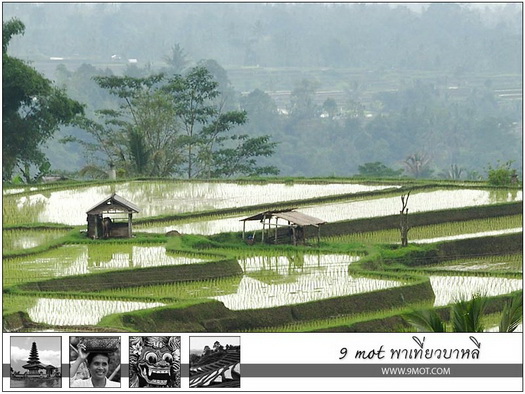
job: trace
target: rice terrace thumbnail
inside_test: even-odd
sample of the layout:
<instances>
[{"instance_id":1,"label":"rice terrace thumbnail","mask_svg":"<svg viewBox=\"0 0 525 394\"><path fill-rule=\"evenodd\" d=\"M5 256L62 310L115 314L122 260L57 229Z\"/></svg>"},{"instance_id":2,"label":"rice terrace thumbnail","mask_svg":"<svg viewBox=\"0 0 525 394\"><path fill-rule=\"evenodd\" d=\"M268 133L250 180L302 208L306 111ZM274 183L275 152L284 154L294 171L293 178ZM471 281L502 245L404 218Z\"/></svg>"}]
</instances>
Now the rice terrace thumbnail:
<instances>
[{"instance_id":1,"label":"rice terrace thumbnail","mask_svg":"<svg viewBox=\"0 0 525 394\"><path fill-rule=\"evenodd\" d=\"M57 331L124 332L373 332L462 331L461 327L450 318L456 309L483 306L478 330L503 331L521 330L521 306L522 288L522 191L515 184L497 188L481 181L429 181L409 179L374 180L354 179L274 179L220 181L140 180L56 183L3 188L3 332ZM436 315L442 328L423 326L421 316ZM503 324L511 315L513 324Z\"/></svg>"}]
</instances>

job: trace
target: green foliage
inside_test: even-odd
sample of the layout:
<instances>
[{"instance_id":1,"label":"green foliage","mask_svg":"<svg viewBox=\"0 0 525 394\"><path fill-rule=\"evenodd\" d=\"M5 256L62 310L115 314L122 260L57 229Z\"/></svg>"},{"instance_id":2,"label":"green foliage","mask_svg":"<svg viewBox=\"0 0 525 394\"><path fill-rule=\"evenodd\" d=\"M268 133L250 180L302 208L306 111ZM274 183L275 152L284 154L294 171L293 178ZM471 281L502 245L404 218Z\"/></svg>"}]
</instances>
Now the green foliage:
<instances>
[{"instance_id":1,"label":"green foliage","mask_svg":"<svg viewBox=\"0 0 525 394\"><path fill-rule=\"evenodd\" d=\"M17 166L22 172L25 179L31 182L39 180L44 173L49 171L48 163L41 147L61 126L71 124L76 116L83 113L83 105L69 98L64 91L53 86L51 82L31 67L19 59L10 56L7 52L8 45L14 35L23 34L25 28L22 22L16 18L7 22L3 22L3 50L2 54L3 80L2 88L3 92L3 128L2 177L4 181L10 180ZM32 165L38 166L40 172L34 179L29 173Z\"/></svg>"},{"instance_id":2,"label":"green foliage","mask_svg":"<svg viewBox=\"0 0 525 394\"><path fill-rule=\"evenodd\" d=\"M415 311L408 313L404 316L406 321L420 332L446 332L446 326L438 314L433 308L429 310Z\"/></svg>"},{"instance_id":3,"label":"green foliage","mask_svg":"<svg viewBox=\"0 0 525 394\"><path fill-rule=\"evenodd\" d=\"M514 332L522 322L523 318L523 293L521 292L514 295L511 300L506 303L504 307L499 325L499 332Z\"/></svg>"},{"instance_id":4,"label":"green foliage","mask_svg":"<svg viewBox=\"0 0 525 394\"><path fill-rule=\"evenodd\" d=\"M168 65L171 71L175 73L182 73L188 64L189 62L185 53L183 49L180 44L176 43L171 48L169 54L164 57L164 60Z\"/></svg>"},{"instance_id":5,"label":"green foliage","mask_svg":"<svg viewBox=\"0 0 525 394\"><path fill-rule=\"evenodd\" d=\"M498 165L494 167L489 164L488 169L488 184L496 186L507 186L513 184L517 184L517 174L516 170L512 168L513 161L508 161L502 164L498 161Z\"/></svg>"},{"instance_id":6,"label":"green foliage","mask_svg":"<svg viewBox=\"0 0 525 394\"><path fill-rule=\"evenodd\" d=\"M464 172L464 169L460 167L456 164L451 164L453 165L450 165L449 169L440 172L439 176L440 178L457 180L461 179ZM475 174L470 174L469 176L473 179L475 179Z\"/></svg>"},{"instance_id":7,"label":"green foliage","mask_svg":"<svg viewBox=\"0 0 525 394\"><path fill-rule=\"evenodd\" d=\"M30 259L10 258L4 260L4 292L9 295L9 312L17 312L16 299L21 301L20 308L27 307L20 297L31 294L32 301L37 297L126 300L153 300L174 303L168 307L116 315L106 317L100 327L142 331L150 324L148 331L170 329L168 325L184 332L228 330L258 330L262 327L283 327L287 330L339 330L343 331L374 330L402 330L407 325L393 312L421 303L428 309L434 296L425 265L434 262L439 263L453 256L488 255L516 250L516 254L521 253L521 234L505 237L494 237L422 246L410 245L406 248L388 245L378 245L378 236L364 237L359 244L353 240L345 240L341 243L325 240L319 248L261 244L247 245L238 232L221 233L213 236L183 235L169 237L164 234L136 233L132 239L90 240L77 228L61 239L58 230L55 239L43 241L42 248L73 244ZM266 283L292 283L305 271L322 272L327 260L318 260L314 267L306 264L306 254L338 253L329 264L346 261L342 254L357 256L367 252L367 256L346 266L351 277L394 281L402 286L365 293L360 291L340 297L262 310L229 311L218 301L197 316L192 306L203 306L202 298L234 293L242 276L243 261L260 258L264 268L249 271L248 277ZM133 265L117 268L91 265L95 272L89 275L78 275L68 270L68 277L53 279L61 267L84 268L84 264L74 256L77 252L92 262L107 262L118 256L135 253L142 259L154 258L157 263L162 257L140 247L165 245L168 258L192 256L201 262L170 266L139 268ZM473 208L465 215L453 210L421 215L420 223L451 221L460 228L458 221L471 217L490 217L497 227L508 227L520 223L521 203L514 203L509 212L506 205ZM476 322L485 315L483 307L466 305L457 315L457 330L462 326L474 330L480 329ZM22 196L45 193L65 186L50 186L42 185L29 192L29 187L10 190L14 196L4 196L5 201L15 202ZM520 321L520 304L509 304L505 326L510 330ZM517 267L510 272L498 271L469 272L469 275L521 278L521 270ZM340 231L359 232L370 218L336 225ZM443 331L436 316L429 314L419 321L419 328L427 325L437 331ZM273 268L282 256L290 262L287 273ZM209 210L182 218L217 215L217 211ZM434 265L434 275L460 275L451 268L439 273ZM380 229L390 226L386 217L376 219ZM461 226L462 231L481 225L481 220ZM384 191L359 196L356 200L384 195ZM235 207L234 217L241 211L248 212L254 207ZM497 265L507 258L491 258L489 263ZM113 182L111 186L124 185L129 186L128 182ZM19 235L25 237L31 232L24 229ZM326 180L314 180L312 184L324 184ZM37 224L23 228L36 230ZM293 183L293 179L287 178L281 182ZM449 233L448 227L444 226L440 231ZM26 249L21 252L34 253L34 249ZM169 181L169 188L177 182ZM267 181L246 183L263 184ZM504 214L512 216L498 218Z\"/></svg>"},{"instance_id":8,"label":"green foliage","mask_svg":"<svg viewBox=\"0 0 525 394\"><path fill-rule=\"evenodd\" d=\"M485 328L484 320L488 312L489 299L478 294L473 296L469 301L461 300L454 304L450 309L450 325L447 329L447 324L440 314L434 309L413 311L404 315L404 320L420 332L445 332L449 330L453 332L484 332ZM523 296L521 291L514 294L510 300L506 302L500 317L499 332L513 332L519 325L522 321L522 316Z\"/></svg>"},{"instance_id":9,"label":"green foliage","mask_svg":"<svg viewBox=\"0 0 525 394\"><path fill-rule=\"evenodd\" d=\"M416 178L430 178L433 172L429 165L430 165L431 159L426 153L419 153L412 154L407 157L404 162L406 172Z\"/></svg>"},{"instance_id":10,"label":"green foliage","mask_svg":"<svg viewBox=\"0 0 525 394\"><path fill-rule=\"evenodd\" d=\"M59 44L62 53L79 54L67 62L71 72L60 66L58 82L79 100L90 104L90 108L114 108L105 91L91 81L94 66L80 62L100 64L99 75L120 74L142 78L147 73L161 71L182 73L180 61L210 59L219 64L227 64L230 83L224 79L224 70L212 73L220 83L223 111L238 108L237 97L250 118L241 132L252 136L267 134L280 143L271 162L285 175L306 176L325 174L345 175L357 173L359 163L380 161L393 168L414 152L432 152L433 164L448 176L450 163L461 163L465 174L476 180L486 162L509 156L521 161L521 107L516 100L521 84L521 11L518 3L482 10L463 4L433 4L417 12L404 6L390 7L385 4L336 4L333 8L320 4L277 4L270 10L263 4L167 4L149 8L142 4L124 5L102 4L25 4L11 3L4 8L4 19L17 15L34 24L22 41L8 47L30 57L36 67L50 67L49 56L57 50L55 39L66 31L75 31ZM110 54L110 49L133 47L133 53L145 67L125 64L125 60L100 62ZM252 103L246 104L244 93L256 90L268 92L254 112ZM340 112L331 119L318 117L322 101L329 118L336 110L334 99ZM187 57L178 44L173 45L173 37L189 37L184 41ZM284 91L294 91L293 106L289 106ZM152 39L143 33L144 29L154 31L161 39ZM166 51L173 67L165 68ZM355 42L366 42L366 52ZM396 37L394 45L384 37ZM222 15L211 21L209 15ZM499 42L488 48L486 42ZM93 40L82 40L88 34ZM297 80L308 81L298 86Z\"/></svg>"},{"instance_id":11,"label":"green foliage","mask_svg":"<svg viewBox=\"0 0 525 394\"><path fill-rule=\"evenodd\" d=\"M385 177L399 177L403 173L403 169L395 170L390 168L386 166L380 162L374 162L372 163L365 163L362 165L358 166L359 174L366 177L382 178Z\"/></svg>"},{"instance_id":12,"label":"green foliage","mask_svg":"<svg viewBox=\"0 0 525 394\"><path fill-rule=\"evenodd\" d=\"M452 332L483 332L484 328L482 320L483 315L485 314L487 302L485 298L475 294L469 301L460 301L455 304L452 309L451 315Z\"/></svg>"},{"instance_id":13,"label":"green foliage","mask_svg":"<svg viewBox=\"0 0 525 394\"><path fill-rule=\"evenodd\" d=\"M130 175L156 177L165 177L185 173L188 178L203 177L229 177L237 175L249 175L274 174L278 172L274 167L257 166L256 157L267 157L273 154L276 145L268 136L252 137L230 133L233 129L243 125L247 119L245 111L223 111L223 103L219 102L220 97L219 84L204 66L195 66L185 75L177 75L166 79L162 73L145 77L132 77L100 76L94 78L100 86L121 99L120 110L105 109L97 112L104 124L85 118L77 124L94 137L94 141L80 141L92 155L103 154L107 163L114 166Z\"/></svg>"}]
</instances>

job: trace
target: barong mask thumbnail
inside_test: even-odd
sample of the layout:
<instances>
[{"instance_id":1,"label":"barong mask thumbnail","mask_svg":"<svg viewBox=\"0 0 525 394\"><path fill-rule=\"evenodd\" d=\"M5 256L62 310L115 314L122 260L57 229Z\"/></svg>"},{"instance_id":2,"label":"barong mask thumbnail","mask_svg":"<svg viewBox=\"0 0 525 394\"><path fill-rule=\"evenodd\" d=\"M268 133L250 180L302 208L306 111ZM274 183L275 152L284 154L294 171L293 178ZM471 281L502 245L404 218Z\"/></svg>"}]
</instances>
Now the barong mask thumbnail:
<instances>
[{"instance_id":1,"label":"barong mask thumbnail","mask_svg":"<svg viewBox=\"0 0 525 394\"><path fill-rule=\"evenodd\" d=\"M158 337L130 337L130 387L178 387L177 381L180 381L180 339L177 341L176 337Z\"/></svg>"}]
</instances>

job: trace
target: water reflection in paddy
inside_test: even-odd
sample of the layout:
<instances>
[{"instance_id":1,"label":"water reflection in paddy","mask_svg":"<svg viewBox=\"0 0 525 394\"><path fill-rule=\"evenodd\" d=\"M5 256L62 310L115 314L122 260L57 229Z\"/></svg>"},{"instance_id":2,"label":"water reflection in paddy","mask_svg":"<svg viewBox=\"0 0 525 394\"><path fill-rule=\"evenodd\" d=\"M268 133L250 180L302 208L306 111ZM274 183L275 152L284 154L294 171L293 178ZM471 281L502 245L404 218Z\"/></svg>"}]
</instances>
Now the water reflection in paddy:
<instances>
[{"instance_id":1,"label":"water reflection in paddy","mask_svg":"<svg viewBox=\"0 0 525 394\"><path fill-rule=\"evenodd\" d=\"M37 230L17 230L3 230L2 235L2 247L4 252L7 251L20 250L33 248L68 234L68 230L55 229Z\"/></svg>"},{"instance_id":2,"label":"water reflection in paddy","mask_svg":"<svg viewBox=\"0 0 525 394\"><path fill-rule=\"evenodd\" d=\"M130 312L136 310L152 308L165 305L161 303L148 303L140 302L120 301L61 299L38 298L35 307L28 309L28 314L32 321L40 323L44 323L52 325L92 325L96 324L105 316L116 313Z\"/></svg>"},{"instance_id":3,"label":"water reflection in paddy","mask_svg":"<svg viewBox=\"0 0 525 394\"><path fill-rule=\"evenodd\" d=\"M137 246L122 244L99 245L67 245L38 255L4 260L3 265L3 276L4 286L26 280L41 280L55 277L93 273L108 270L151 267L155 266L193 264L204 261L203 259L185 256L173 256L167 254L164 246Z\"/></svg>"},{"instance_id":4,"label":"water reflection in paddy","mask_svg":"<svg viewBox=\"0 0 525 394\"><path fill-rule=\"evenodd\" d=\"M358 260L359 256L331 255L305 255L269 257L258 256L245 259L239 261L245 273L235 293L216 297L211 297L224 303L231 310L256 309L296 304L347 295L370 292L376 290L399 286L402 282L365 278L356 278L348 275L348 265Z\"/></svg>"},{"instance_id":5,"label":"water reflection in paddy","mask_svg":"<svg viewBox=\"0 0 525 394\"><path fill-rule=\"evenodd\" d=\"M409 208L411 212L421 212L492 204L504 202L522 201L522 191L498 193L492 191L482 190L462 189L460 190L440 190L410 194ZM400 196L370 199L328 204L319 204L302 207L298 209L305 214L320 218L328 222L358 219L369 217L385 216L398 214L400 207ZM138 231L157 233L163 233L174 230L184 234L197 234L210 235L224 232L241 231L243 227L241 220L247 216L243 215L221 219L168 224L160 225L144 225L136 226ZM245 228L247 232L261 230L261 224L256 221L248 221Z\"/></svg>"},{"instance_id":6,"label":"water reflection in paddy","mask_svg":"<svg viewBox=\"0 0 525 394\"><path fill-rule=\"evenodd\" d=\"M445 241L449 241L463 239L476 238L490 236L495 236L499 235L519 233L524 229L520 227L521 228L515 228L503 230L499 230L482 232L449 236L439 237L427 239L423 239L410 241L412 243L418 244L433 243Z\"/></svg>"},{"instance_id":7,"label":"water reflection in paddy","mask_svg":"<svg viewBox=\"0 0 525 394\"><path fill-rule=\"evenodd\" d=\"M378 190L395 187L390 185L386 186L375 186L343 183L323 184L306 184L296 183L289 185L283 183L249 184L202 182L136 181L114 185L85 187L68 190L44 192L27 196L4 195L4 223L46 222L81 225L86 221L85 212L102 200L114 192L139 206L141 210L140 215L142 217L220 209L332 195Z\"/></svg>"},{"instance_id":8,"label":"water reflection in paddy","mask_svg":"<svg viewBox=\"0 0 525 394\"><path fill-rule=\"evenodd\" d=\"M498 193L487 190L465 189L458 190L440 190L425 192L411 193L409 200L408 207L412 213L477 206L506 202L518 201L522 200L522 191ZM361 218L393 215L398 214L401 206L400 196L392 197L358 201L319 205L305 208L301 208L301 212L312 216L321 218L329 222L334 221L357 219Z\"/></svg>"},{"instance_id":9,"label":"water reflection in paddy","mask_svg":"<svg viewBox=\"0 0 525 394\"><path fill-rule=\"evenodd\" d=\"M522 289L522 280L496 277L460 276L430 276L431 284L435 294L435 301L434 306L444 306L462 300L468 300L477 294L484 296L494 296L506 294Z\"/></svg>"}]
</instances>

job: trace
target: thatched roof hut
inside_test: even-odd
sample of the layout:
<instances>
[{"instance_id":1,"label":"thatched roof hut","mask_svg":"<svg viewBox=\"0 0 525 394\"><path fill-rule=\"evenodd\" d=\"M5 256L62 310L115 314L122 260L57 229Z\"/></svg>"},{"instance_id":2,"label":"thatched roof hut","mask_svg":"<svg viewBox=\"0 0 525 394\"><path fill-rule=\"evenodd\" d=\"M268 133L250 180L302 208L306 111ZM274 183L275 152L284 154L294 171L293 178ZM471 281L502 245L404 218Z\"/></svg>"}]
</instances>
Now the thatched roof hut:
<instances>
[{"instance_id":1,"label":"thatched roof hut","mask_svg":"<svg viewBox=\"0 0 525 394\"><path fill-rule=\"evenodd\" d=\"M261 242L286 243L290 242L295 245L305 243L304 232L304 227L312 226L317 228L317 238L318 244L320 237L320 226L327 223L325 221L297 211L293 207L289 209L266 211L240 220L243 222L243 239L245 239L245 227L246 221L252 221L257 220L261 222L263 226L261 238ZM270 234L272 226L272 219L276 219L273 226L274 230L273 239ZM266 228L266 222L268 225Z\"/></svg>"},{"instance_id":2,"label":"thatched roof hut","mask_svg":"<svg viewBox=\"0 0 525 394\"><path fill-rule=\"evenodd\" d=\"M140 211L138 207L133 203L114 193L113 194L97 204L87 211L88 233L88 237L95 239L101 238L120 237L128 238L132 237L132 215Z\"/></svg>"}]
</instances>

